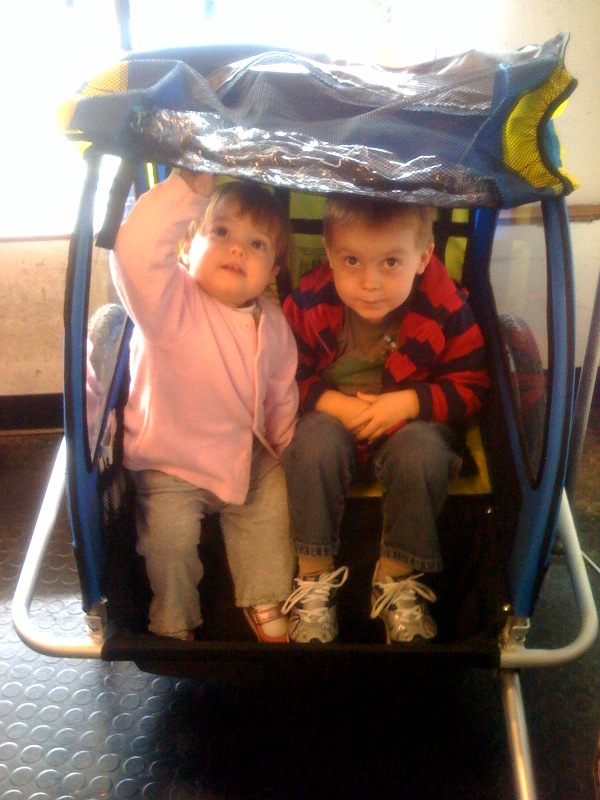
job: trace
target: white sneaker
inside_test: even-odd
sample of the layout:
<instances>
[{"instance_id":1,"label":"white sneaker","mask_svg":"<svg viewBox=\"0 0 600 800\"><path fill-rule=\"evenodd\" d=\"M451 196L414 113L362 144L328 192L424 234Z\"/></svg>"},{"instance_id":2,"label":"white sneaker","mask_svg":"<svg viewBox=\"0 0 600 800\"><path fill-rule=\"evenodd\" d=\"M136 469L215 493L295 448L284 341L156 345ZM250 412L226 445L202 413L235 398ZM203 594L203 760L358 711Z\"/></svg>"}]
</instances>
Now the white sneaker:
<instances>
[{"instance_id":1,"label":"white sneaker","mask_svg":"<svg viewBox=\"0 0 600 800\"><path fill-rule=\"evenodd\" d=\"M419 573L403 578L394 578L387 576L380 581L374 581L372 587L372 603L371 618L381 617L385 625L388 643L395 642L410 642L417 638L429 640L437 635L437 626L429 611L428 604L436 601L436 595L431 589L418 580L424 573Z\"/></svg>"},{"instance_id":2,"label":"white sneaker","mask_svg":"<svg viewBox=\"0 0 600 800\"><path fill-rule=\"evenodd\" d=\"M312 579L295 578L293 582L294 589L283 605L281 613L289 613L289 636L292 641L303 643L315 642L326 643L333 641L338 636L338 628L336 611L334 602L337 591L345 582L348 576L348 567L343 566L334 571L324 573Z\"/></svg>"}]
</instances>

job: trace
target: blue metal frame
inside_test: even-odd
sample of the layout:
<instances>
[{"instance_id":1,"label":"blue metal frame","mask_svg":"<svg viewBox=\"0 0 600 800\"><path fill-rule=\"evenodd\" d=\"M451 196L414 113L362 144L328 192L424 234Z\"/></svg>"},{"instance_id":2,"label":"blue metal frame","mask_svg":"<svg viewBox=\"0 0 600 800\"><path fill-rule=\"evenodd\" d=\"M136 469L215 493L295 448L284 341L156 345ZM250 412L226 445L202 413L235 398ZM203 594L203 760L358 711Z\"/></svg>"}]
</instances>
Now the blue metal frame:
<instances>
[{"instance_id":1,"label":"blue metal frame","mask_svg":"<svg viewBox=\"0 0 600 800\"><path fill-rule=\"evenodd\" d=\"M102 598L102 579L105 562L105 550L102 538L98 491L98 446L95 453L91 453L87 433L86 410L87 336L89 294L94 230L93 226L96 193L102 157L90 148L86 153L87 170L74 234L70 244L65 295L64 381L64 405L67 454L67 483L68 507L74 546L82 592L82 605L86 612ZM113 380L109 392L98 441L102 440L109 411L115 406L128 358L128 344L133 326L129 319L124 333Z\"/></svg>"},{"instance_id":2,"label":"blue metal frame","mask_svg":"<svg viewBox=\"0 0 600 800\"><path fill-rule=\"evenodd\" d=\"M565 199L561 197L542 201L542 207L546 240L549 358L546 433L541 464L536 478L532 475L514 407L507 364L504 357L500 335L488 337L494 381L499 390L508 432L510 448L522 497L509 566L509 578L514 614L521 617L530 616L544 576L556 530L561 494L564 485L573 399L574 373L574 328L573 269L570 237ZM476 291L472 302L486 308L487 316L495 306L489 275L489 265L497 212L490 209L479 209L475 212L472 260L479 267L471 273L471 283Z\"/></svg>"},{"instance_id":3,"label":"blue metal frame","mask_svg":"<svg viewBox=\"0 0 600 800\"><path fill-rule=\"evenodd\" d=\"M87 326L91 260L92 256L94 210L101 158L89 149L86 153L87 170L76 224L69 251L65 296L64 381L65 405L65 430L67 446L67 491L74 550L81 583L83 608L86 612L101 596L101 577L105 558L101 538L99 506L97 490L97 469L92 466L87 437L85 384L86 386Z\"/></svg>"},{"instance_id":4,"label":"blue metal frame","mask_svg":"<svg viewBox=\"0 0 600 800\"><path fill-rule=\"evenodd\" d=\"M567 211L564 197L542 201L547 250L549 367L546 437L538 478L533 479L513 405L510 381L499 335L488 337L492 367L503 405L511 452L522 498L509 567L509 576L514 613L525 617L530 616L543 579L555 533L561 492L564 485L573 401L574 369L573 270ZM75 231L70 250L65 311L65 429L67 433L67 464L69 503L75 550L80 569L85 610L101 597L101 581L104 562L97 493L97 469L85 435L85 394L87 317L93 230L94 201L101 159L91 151L87 157L88 170ZM468 275L473 290L472 303L489 318L491 313L497 323L494 298L489 278L489 268L498 210L485 208L474 211L471 263L477 265ZM122 352L107 407L113 407L126 363Z\"/></svg>"},{"instance_id":5,"label":"blue metal frame","mask_svg":"<svg viewBox=\"0 0 600 800\"><path fill-rule=\"evenodd\" d=\"M575 366L574 345L574 296L572 254L565 198L542 201L546 245L548 292L548 326L549 360L546 434L541 466L535 484L531 485L525 468L523 452L515 440L516 431L514 415L508 415L515 459L523 497L522 507L509 566L509 578L513 596L514 613L520 616L529 616L532 612L536 596L544 576L555 535L562 490L564 486L572 414Z\"/></svg>"}]
</instances>

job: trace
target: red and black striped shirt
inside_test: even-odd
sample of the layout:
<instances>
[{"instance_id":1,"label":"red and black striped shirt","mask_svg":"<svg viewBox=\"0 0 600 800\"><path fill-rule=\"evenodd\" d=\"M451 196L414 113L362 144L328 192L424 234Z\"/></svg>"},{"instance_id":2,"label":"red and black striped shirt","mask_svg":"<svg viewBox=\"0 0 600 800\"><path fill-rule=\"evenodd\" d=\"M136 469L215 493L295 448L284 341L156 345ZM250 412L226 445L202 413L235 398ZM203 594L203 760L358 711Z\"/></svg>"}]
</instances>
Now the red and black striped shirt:
<instances>
[{"instance_id":1,"label":"red and black striped shirt","mask_svg":"<svg viewBox=\"0 0 600 800\"><path fill-rule=\"evenodd\" d=\"M409 305L400 323L397 340L399 346L390 353L383 367L382 388L384 392L413 389L418 395L420 409L418 419L453 424L464 422L481 408L489 383L483 337L467 302L467 292L455 284L441 261L433 255L422 276L417 277L417 283L408 301ZM320 373L336 359L337 339L344 323L344 306L336 291L332 272L328 264L323 264L305 274L283 305L283 311L295 335L299 353L297 377L300 393L301 412L312 410L323 392L329 388Z\"/></svg>"}]
</instances>

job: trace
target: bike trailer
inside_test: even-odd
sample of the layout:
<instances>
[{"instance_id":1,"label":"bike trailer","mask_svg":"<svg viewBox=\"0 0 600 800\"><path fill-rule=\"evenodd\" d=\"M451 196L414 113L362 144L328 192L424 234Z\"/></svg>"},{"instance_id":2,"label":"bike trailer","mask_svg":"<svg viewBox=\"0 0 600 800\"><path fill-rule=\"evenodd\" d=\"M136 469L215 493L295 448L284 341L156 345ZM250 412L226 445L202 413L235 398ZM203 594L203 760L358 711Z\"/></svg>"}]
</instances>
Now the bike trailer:
<instances>
[{"instance_id":1,"label":"bike trailer","mask_svg":"<svg viewBox=\"0 0 600 800\"><path fill-rule=\"evenodd\" d=\"M576 185L563 166L553 119L576 85L563 64L568 35L562 34L544 44L506 53L469 52L402 69L333 62L270 48L203 47L131 54L85 84L59 111L64 134L84 147L87 172L69 255L65 304L65 432L15 594L12 619L20 636L32 649L54 656L134 661L143 671L208 678L282 677L400 669L404 663L453 664L497 670L502 692L518 796L533 799L535 792L518 671L561 664L581 656L596 638L597 616L564 485L572 426L575 369L573 272L566 197ZM492 384L488 403L465 435L465 469L453 484L439 524L449 566L439 578L438 639L434 644L390 646L365 611L377 547L378 487L356 485L347 504L344 558L353 576L340 595L340 640L332 645L266 645L253 641L224 587L229 579L217 522L203 526L201 548L206 573L200 591L207 630L202 641L184 642L153 637L145 629L150 590L135 545L131 487L121 464L121 414L127 394L128 341L132 326L109 284L105 264L121 220L135 198L174 166L267 184L287 203L297 241L289 275L280 277L272 292L282 300L299 276L321 258L320 217L323 198L332 191L353 192L437 206L436 251L465 288L485 338ZM65 490L89 637L57 640L37 627L29 605ZM557 649L527 648L526 637L557 537L569 566L581 624L574 640ZM97 226L97 186L118 159L102 224Z\"/></svg>"}]
</instances>

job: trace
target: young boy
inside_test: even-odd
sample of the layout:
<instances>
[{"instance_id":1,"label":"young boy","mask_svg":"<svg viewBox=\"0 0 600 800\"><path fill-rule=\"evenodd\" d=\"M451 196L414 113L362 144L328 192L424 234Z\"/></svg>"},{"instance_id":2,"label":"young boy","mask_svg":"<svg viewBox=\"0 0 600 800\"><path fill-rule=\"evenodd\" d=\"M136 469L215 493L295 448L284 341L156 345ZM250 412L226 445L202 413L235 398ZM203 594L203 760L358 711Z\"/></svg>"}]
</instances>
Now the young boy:
<instances>
[{"instance_id":1,"label":"young boy","mask_svg":"<svg viewBox=\"0 0 600 800\"><path fill-rule=\"evenodd\" d=\"M488 384L482 336L464 297L433 252L434 209L351 195L336 195L328 197L324 211L324 242L329 263L310 270L284 304L284 312L296 336L299 352L298 380L302 413L293 440L284 455L292 531L300 564L293 591L282 609L290 612L290 638L297 642L331 642L338 634L334 596L347 577L347 566L333 567L339 548L339 530L349 486L358 469L370 468L382 484L383 526L379 557L372 583L372 617L382 617L389 642L410 642L416 637L431 640L438 633L428 607L437 597L420 578L443 568L436 524L451 480L463 463L453 448L454 424L463 422L480 408Z\"/></svg>"},{"instance_id":2,"label":"young boy","mask_svg":"<svg viewBox=\"0 0 600 800\"><path fill-rule=\"evenodd\" d=\"M266 188L246 182L229 182L214 190L211 176L176 170L163 182L140 197L118 233L111 266L116 287L134 323L130 360L131 386L124 419L124 461L136 486L138 552L144 556L152 593L149 630L158 635L189 639L202 621L197 587L203 574L198 552L202 516L218 512L238 604L258 638L262 642L288 642L287 623L280 606L290 592L295 560L290 538L285 479L279 455L293 436L299 395L295 380L297 353L294 338L279 307L261 295L285 262L290 224L282 207ZM189 229L180 255L177 248Z\"/></svg>"}]
</instances>

